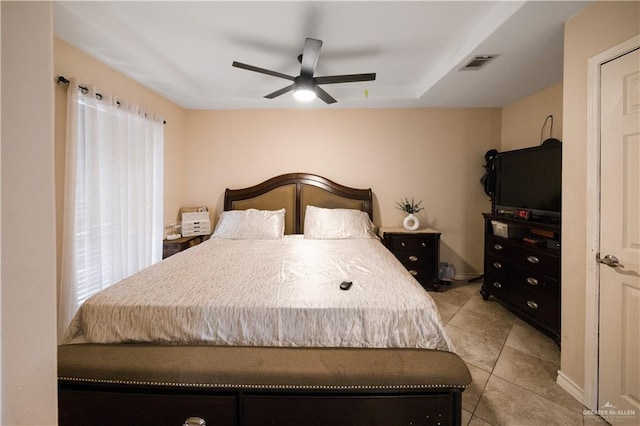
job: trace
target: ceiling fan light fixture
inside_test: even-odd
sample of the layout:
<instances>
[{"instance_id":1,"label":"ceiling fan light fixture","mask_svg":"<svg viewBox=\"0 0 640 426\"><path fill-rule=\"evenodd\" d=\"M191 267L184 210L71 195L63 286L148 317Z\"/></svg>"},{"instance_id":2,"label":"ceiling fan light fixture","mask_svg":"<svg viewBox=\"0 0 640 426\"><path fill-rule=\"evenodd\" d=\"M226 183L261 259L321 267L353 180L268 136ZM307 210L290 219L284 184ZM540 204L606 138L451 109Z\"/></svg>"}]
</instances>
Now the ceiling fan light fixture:
<instances>
[{"instance_id":1,"label":"ceiling fan light fixture","mask_svg":"<svg viewBox=\"0 0 640 426\"><path fill-rule=\"evenodd\" d=\"M350 83L350 82L373 81L376 77L376 73L360 74L351 74L314 77L322 43L321 40L306 38L302 54L297 58L301 64L299 76L292 76L267 69L234 61L231 66L292 81L292 84L265 95L264 98L272 99L292 91L295 99L302 102L309 102L317 98L328 104L332 104L338 101L319 86L325 84Z\"/></svg>"},{"instance_id":2,"label":"ceiling fan light fixture","mask_svg":"<svg viewBox=\"0 0 640 426\"><path fill-rule=\"evenodd\" d=\"M313 100L316 98L316 94L314 90L309 88L302 87L300 88L295 89L293 95L296 100L303 102L308 102Z\"/></svg>"}]
</instances>

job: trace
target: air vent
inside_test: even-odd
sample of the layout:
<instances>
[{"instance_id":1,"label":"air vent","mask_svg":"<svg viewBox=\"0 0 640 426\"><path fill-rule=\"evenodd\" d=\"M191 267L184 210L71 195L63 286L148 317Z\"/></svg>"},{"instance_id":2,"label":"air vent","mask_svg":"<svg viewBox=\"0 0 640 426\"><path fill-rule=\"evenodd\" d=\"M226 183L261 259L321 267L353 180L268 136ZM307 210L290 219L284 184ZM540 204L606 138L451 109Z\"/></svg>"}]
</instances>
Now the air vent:
<instances>
[{"instance_id":1,"label":"air vent","mask_svg":"<svg viewBox=\"0 0 640 426\"><path fill-rule=\"evenodd\" d=\"M498 56L499 55L476 55L461 68L460 67L460 71L464 71L479 70L481 69Z\"/></svg>"}]
</instances>

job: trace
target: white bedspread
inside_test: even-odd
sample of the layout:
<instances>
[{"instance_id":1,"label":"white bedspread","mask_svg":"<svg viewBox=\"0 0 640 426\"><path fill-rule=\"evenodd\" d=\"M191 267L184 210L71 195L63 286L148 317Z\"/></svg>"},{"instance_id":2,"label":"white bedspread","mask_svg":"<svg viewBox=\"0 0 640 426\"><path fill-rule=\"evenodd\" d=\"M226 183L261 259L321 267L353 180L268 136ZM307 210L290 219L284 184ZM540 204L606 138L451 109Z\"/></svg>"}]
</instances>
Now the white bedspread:
<instances>
[{"instance_id":1,"label":"white bedspread","mask_svg":"<svg viewBox=\"0 0 640 426\"><path fill-rule=\"evenodd\" d=\"M171 257L124 280L87 300L76 314L65 335L62 343L81 343L148 342L161 343L272 346L385 347L408 347L453 350L433 300L382 244L377 239L335 240L309 240L297 235L277 240L251 241L213 239ZM349 291L340 290L339 285L344 279L354 282Z\"/></svg>"}]
</instances>

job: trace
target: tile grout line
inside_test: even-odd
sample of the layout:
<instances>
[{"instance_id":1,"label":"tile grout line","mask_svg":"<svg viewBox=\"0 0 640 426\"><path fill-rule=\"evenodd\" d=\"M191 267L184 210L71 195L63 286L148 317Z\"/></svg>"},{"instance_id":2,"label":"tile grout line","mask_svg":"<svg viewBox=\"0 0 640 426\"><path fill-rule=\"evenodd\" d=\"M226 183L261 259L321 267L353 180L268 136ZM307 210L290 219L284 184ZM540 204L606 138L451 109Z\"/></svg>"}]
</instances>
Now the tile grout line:
<instances>
[{"instance_id":1,"label":"tile grout line","mask_svg":"<svg viewBox=\"0 0 640 426\"><path fill-rule=\"evenodd\" d=\"M542 395L535 391L524 387L508 379L504 378L499 375L494 373L496 367L504 351L505 347L535 359L541 362L551 362L550 360L539 357L535 354L523 352L517 348L508 345L507 343L512 332L516 324L514 321L510 326L509 332L501 347L500 351L492 368L488 378L480 394L480 396L473 409L470 421L474 416L486 423L490 424L489 422L477 414L476 412L486 390L489 380L493 377L495 377L505 381L523 390L539 397L551 403L567 410L571 410L571 408L554 401L543 395ZM470 297L456 313L460 312L471 300ZM447 324L454 318L453 315ZM472 364L470 364L477 368L481 368Z\"/></svg>"},{"instance_id":2,"label":"tile grout line","mask_svg":"<svg viewBox=\"0 0 640 426\"><path fill-rule=\"evenodd\" d=\"M494 374L495 368L501 356L509 336L513 330L514 324L516 323L511 323L509 332L502 345L500 351L489 373L489 376L483 387L477 402L476 403L472 412L470 422L474 416L480 419L484 422L491 425L488 421L476 414L477 409L481 401L486 390L488 384L491 378ZM470 299L464 304L469 303Z\"/></svg>"}]
</instances>

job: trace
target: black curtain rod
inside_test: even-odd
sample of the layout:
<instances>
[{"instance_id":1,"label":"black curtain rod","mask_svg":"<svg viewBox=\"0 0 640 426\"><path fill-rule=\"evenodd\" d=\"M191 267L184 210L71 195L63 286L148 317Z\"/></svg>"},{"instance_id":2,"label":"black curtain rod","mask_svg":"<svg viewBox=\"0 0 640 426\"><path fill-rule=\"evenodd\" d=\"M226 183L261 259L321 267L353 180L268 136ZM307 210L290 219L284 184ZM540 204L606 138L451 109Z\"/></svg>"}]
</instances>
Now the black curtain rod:
<instances>
[{"instance_id":1,"label":"black curtain rod","mask_svg":"<svg viewBox=\"0 0 640 426\"><path fill-rule=\"evenodd\" d=\"M63 84L69 84L70 82L68 79L63 76L58 76L57 81L58 84L62 83ZM78 85L81 90L83 94L87 94L89 90L86 86ZM100 100L104 97L100 93L96 93L96 98ZM118 101L116 103L118 107L122 104ZM166 120L162 122L164 123L162 124L166 124Z\"/></svg>"}]
</instances>

